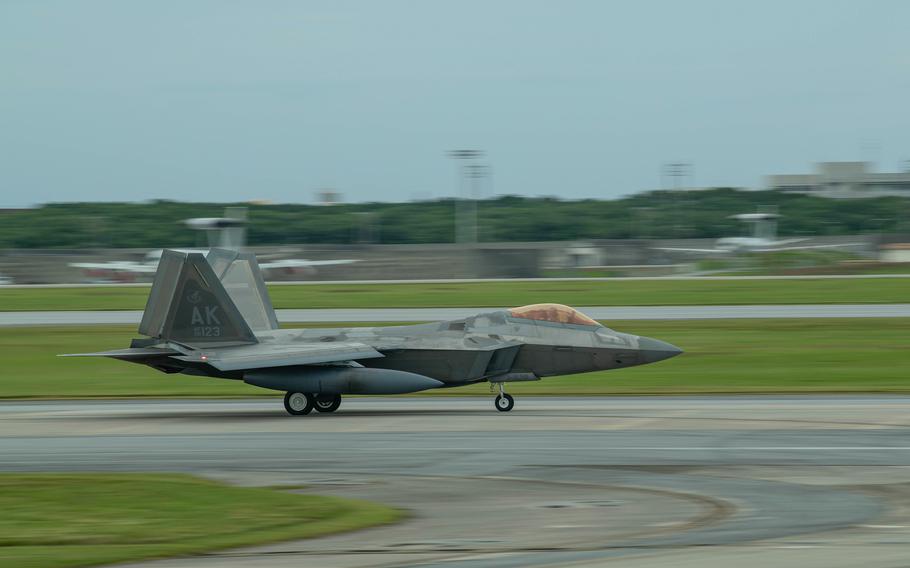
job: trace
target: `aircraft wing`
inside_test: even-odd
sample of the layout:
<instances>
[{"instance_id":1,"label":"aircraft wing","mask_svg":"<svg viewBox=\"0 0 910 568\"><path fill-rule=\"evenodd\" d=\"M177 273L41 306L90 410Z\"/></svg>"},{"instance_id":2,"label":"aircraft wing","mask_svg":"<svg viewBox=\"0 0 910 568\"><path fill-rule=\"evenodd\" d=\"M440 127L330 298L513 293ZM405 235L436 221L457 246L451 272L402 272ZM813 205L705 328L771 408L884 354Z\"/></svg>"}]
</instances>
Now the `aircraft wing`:
<instances>
[{"instance_id":1,"label":"aircraft wing","mask_svg":"<svg viewBox=\"0 0 910 568\"><path fill-rule=\"evenodd\" d=\"M154 347L118 349L100 352L67 354L59 355L65 357L107 357L140 362L161 357L168 357L183 361L208 364L221 371L243 371L268 368L301 365L313 365L348 362L362 359L383 357L382 353L365 344L354 342L341 342L332 344L318 343L290 344L273 345L269 344L258 344L228 348L200 349L193 351Z\"/></svg>"},{"instance_id":2,"label":"aircraft wing","mask_svg":"<svg viewBox=\"0 0 910 568\"><path fill-rule=\"evenodd\" d=\"M106 271L117 272L144 273L156 273L157 265L127 261L120 262L88 263L70 263L69 266L86 270Z\"/></svg>"},{"instance_id":3,"label":"aircraft wing","mask_svg":"<svg viewBox=\"0 0 910 568\"><path fill-rule=\"evenodd\" d=\"M842 243L841 244L811 245L777 247L753 249L758 252L772 252L794 250L827 249L836 248L841 248L855 246L862 246L864 243Z\"/></svg>"},{"instance_id":4,"label":"aircraft wing","mask_svg":"<svg viewBox=\"0 0 910 568\"><path fill-rule=\"evenodd\" d=\"M241 371L277 367L339 363L362 359L383 357L383 354L366 344L355 342L327 343L259 344L209 350L205 349L174 358L191 362L204 362L221 371Z\"/></svg>"},{"instance_id":5,"label":"aircraft wing","mask_svg":"<svg viewBox=\"0 0 910 568\"><path fill-rule=\"evenodd\" d=\"M724 249L713 249L691 248L663 247L655 247L651 250L671 251L676 252L688 252L705 253L728 254L732 251Z\"/></svg>"},{"instance_id":6,"label":"aircraft wing","mask_svg":"<svg viewBox=\"0 0 910 568\"><path fill-rule=\"evenodd\" d=\"M285 259L266 262L258 264L262 270L277 269L283 269L306 268L321 266L350 264L358 261L351 259L314 260L299 259Z\"/></svg>"},{"instance_id":7,"label":"aircraft wing","mask_svg":"<svg viewBox=\"0 0 910 568\"><path fill-rule=\"evenodd\" d=\"M256 254L257 261L265 261L279 259L286 259L291 256L300 254L304 251L298 248L283 248L275 252L260 254Z\"/></svg>"},{"instance_id":8,"label":"aircraft wing","mask_svg":"<svg viewBox=\"0 0 910 568\"><path fill-rule=\"evenodd\" d=\"M804 242L810 238L808 237L804 237L802 238L795 238L778 240L774 240L773 245L776 246L791 245L797 243Z\"/></svg>"}]
</instances>

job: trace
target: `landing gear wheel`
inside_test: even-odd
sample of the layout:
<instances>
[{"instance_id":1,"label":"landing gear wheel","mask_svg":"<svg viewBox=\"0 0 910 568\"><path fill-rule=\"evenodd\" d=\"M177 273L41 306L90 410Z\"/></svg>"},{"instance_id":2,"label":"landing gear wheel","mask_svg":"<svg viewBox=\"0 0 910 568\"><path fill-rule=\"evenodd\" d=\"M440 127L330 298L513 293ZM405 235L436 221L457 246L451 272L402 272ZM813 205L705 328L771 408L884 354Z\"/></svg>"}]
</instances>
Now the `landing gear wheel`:
<instances>
[{"instance_id":1,"label":"landing gear wheel","mask_svg":"<svg viewBox=\"0 0 910 568\"><path fill-rule=\"evenodd\" d=\"M313 405L316 411L323 413L330 413L336 411L339 407L341 403L341 395L335 394L337 395L318 395L314 397Z\"/></svg>"},{"instance_id":2,"label":"landing gear wheel","mask_svg":"<svg viewBox=\"0 0 910 568\"><path fill-rule=\"evenodd\" d=\"M507 412L511 410L514 406L514 400L512 396L506 393L502 393L495 398L495 406L498 411L503 412Z\"/></svg>"},{"instance_id":3,"label":"landing gear wheel","mask_svg":"<svg viewBox=\"0 0 910 568\"><path fill-rule=\"evenodd\" d=\"M305 415L310 413L314 406L310 396L299 392L287 392L284 398L284 405L287 412L292 415Z\"/></svg>"}]
</instances>

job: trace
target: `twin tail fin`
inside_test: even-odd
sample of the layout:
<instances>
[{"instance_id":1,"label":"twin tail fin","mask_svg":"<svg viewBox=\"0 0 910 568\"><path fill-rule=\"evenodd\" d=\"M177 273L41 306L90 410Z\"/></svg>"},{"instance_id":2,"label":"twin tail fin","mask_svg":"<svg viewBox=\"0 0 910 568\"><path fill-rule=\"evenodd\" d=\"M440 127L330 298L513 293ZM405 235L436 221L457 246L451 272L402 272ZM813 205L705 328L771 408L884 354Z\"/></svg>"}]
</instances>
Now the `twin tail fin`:
<instances>
[{"instance_id":1,"label":"twin tail fin","mask_svg":"<svg viewBox=\"0 0 910 568\"><path fill-rule=\"evenodd\" d=\"M165 250L162 255L139 328L139 333L153 338L190 345L203 345L208 346L250 344L258 342L250 326L210 263L202 253Z\"/></svg>"}]
</instances>

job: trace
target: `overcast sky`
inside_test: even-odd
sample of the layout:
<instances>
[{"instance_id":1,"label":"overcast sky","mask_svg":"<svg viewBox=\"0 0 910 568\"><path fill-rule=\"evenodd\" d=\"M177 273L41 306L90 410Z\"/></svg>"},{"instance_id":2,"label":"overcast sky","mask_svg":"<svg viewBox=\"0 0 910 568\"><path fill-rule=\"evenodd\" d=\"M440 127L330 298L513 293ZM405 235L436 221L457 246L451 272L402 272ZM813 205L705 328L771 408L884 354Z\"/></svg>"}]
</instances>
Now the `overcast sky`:
<instances>
[{"instance_id":1,"label":"overcast sky","mask_svg":"<svg viewBox=\"0 0 910 568\"><path fill-rule=\"evenodd\" d=\"M806 172L816 160L873 160L882 170L895 171L910 155L910 1L668 1L362 1L81 1L0 0L0 206L20 206L51 201L172 199L224 201L266 199L278 202L312 202L315 190L334 187L349 201L450 197L456 190L455 167L445 151L462 147L486 150L496 194L556 195L567 198L619 196L661 186L660 164L676 160L694 164L696 185L760 187L764 174Z\"/></svg>"}]
</instances>

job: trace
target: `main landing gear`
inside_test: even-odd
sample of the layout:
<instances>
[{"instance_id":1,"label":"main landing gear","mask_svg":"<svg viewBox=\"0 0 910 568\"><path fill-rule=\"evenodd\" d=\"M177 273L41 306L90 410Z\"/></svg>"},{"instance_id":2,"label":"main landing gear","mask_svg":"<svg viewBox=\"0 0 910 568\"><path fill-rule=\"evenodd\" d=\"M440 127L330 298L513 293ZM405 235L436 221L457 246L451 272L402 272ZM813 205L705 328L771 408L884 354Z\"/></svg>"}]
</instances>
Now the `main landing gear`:
<instances>
[{"instance_id":1,"label":"main landing gear","mask_svg":"<svg viewBox=\"0 0 910 568\"><path fill-rule=\"evenodd\" d=\"M287 412L292 415L305 415L310 413L313 408L313 403L311 395L297 392L287 392L284 398L284 405Z\"/></svg>"},{"instance_id":2,"label":"main landing gear","mask_svg":"<svg viewBox=\"0 0 910 568\"><path fill-rule=\"evenodd\" d=\"M500 382L499 385L499 395L497 395L494 401L495 406L498 411L503 412L511 411L514 406L514 401L513 397L504 391L504 383Z\"/></svg>"},{"instance_id":3,"label":"main landing gear","mask_svg":"<svg viewBox=\"0 0 910 568\"><path fill-rule=\"evenodd\" d=\"M326 413L330 413L336 411L339 407L341 403L341 395L318 395L306 393L294 392L286 392L284 399L284 405L286 410L289 414L297 416L302 415L308 415L314 408L317 412Z\"/></svg>"},{"instance_id":4,"label":"main landing gear","mask_svg":"<svg viewBox=\"0 0 910 568\"><path fill-rule=\"evenodd\" d=\"M341 403L341 397L340 393L335 395L315 395L313 403L316 411L324 413L330 413L336 411L339 407Z\"/></svg>"}]
</instances>

